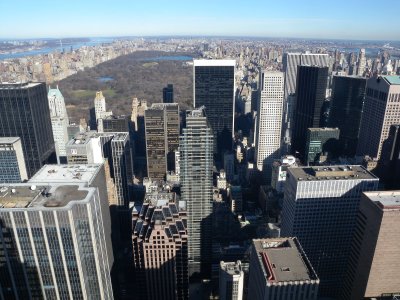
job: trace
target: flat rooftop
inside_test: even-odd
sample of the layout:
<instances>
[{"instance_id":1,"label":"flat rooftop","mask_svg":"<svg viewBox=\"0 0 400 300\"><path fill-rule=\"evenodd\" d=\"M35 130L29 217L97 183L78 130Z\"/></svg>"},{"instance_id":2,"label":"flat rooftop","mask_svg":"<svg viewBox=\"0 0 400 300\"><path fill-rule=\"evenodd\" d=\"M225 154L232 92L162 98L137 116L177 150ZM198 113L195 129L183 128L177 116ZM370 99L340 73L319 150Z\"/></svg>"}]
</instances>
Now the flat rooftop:
<instances>
[{"instance_id":1,"label":"flat rooftop","mask_svg":"<svg viewBox=\"0 0 400 300\"><path fill-rule=\"evenodd\" d=\"M90 183L97 175L102 166L101 164L83 164L77 165L71 164L73 165L45 165L28 181L32 183L38 182L63 183L86 182Z\"/></svg>"},{"instance_id":2,"label":"flat rooftop","mask_svg":"<svg viewBox=\"0 0 400 300\"><path fill-rule=\"evenodd\" d=\"M79 185L45 185L42 183L41 185L21 184L10 186L0 186L0 209L7 209L52 208L61 208L66 206L73 201L77 201L86 200L89 192L88 190L81 190Z\"/></svg>"},{"instance_id":3,"label":"flat rooftop","mask_svg":"<svg viewBox=\"0 0 400 300\"><path fill-rule=\"evenodd\" d=\"M378 179L377 177L363 167L359 165L337 165L333 166L326 166L304 167L292 167L288 169L288 173L296 178L297 181L315 181L338 180L351 180L358 179L356 180L367 179Z\"/></svg>"},{"instance_id":4,"label":"flat rooftop","mask_svg":"<svg viewBox=\"0 0 400 300\"><path fill-rule=\"evenodd\" d=\"M230 66L234 67L236 65L236 61L234 60L229 60L213 59L211 60L203 59L201 60L194 60L193 62L195 67L198 66Z\"/></svg>"},{"instance_id":5,"label":"flat rooftop","mask_svg":"<svg viewBox=\"0 0 400 300\"><path fill-rule=\"evenodd\" d=\"M391 85L400 85L400 76L396 75L398 76L394 75L390 76L391 75L387 75L385 76L380 76L384 79Z\"/></svg>"},{"instance_id":6,"label":"flat rooftop","mask_svg":"<svg viewBox=\"0 0 400 300\"><path fill-rule=\"evenodd\" d=\"M254 247L259 256L259 259L267 281L272 283L285 282L298 281L319 280L296 238L272 238L270 239L259 239L253 240Z\"/></svg>"},{"instance_id":7,"label":"flat rooftop","mask_svg":"<svg viewBox=\"0 0 400 300\"><path fill-rule=\"evenodd\" d=\"M42 84L44 83L38 82L36 82L16 83L0 82L0 89L25 89L37 86Z\"/></svg>"},{"instance_id":8,"label":"flat rooftop","mask_svg":"<svg viewBox=\"0 0 400 300\"><path fill-rule=\"evenodd\" d=\"M0 144L12 144L16 142L21 139L18 137L0 137Z\"/></svg>"},{"instance_id":9,"label":"flat rooftop","mask_svg":"<svg viewBox=\"0 0 400 300\"><path fill-rule=\"evenodd\" d=\"M396 191L384 191L368 192L364 192L365 195L382 209L396 210L400 210L400 190Z\"/></svg>"},{"instance_id":10,"label":"flat rooftop","mask_svg":"<svg viewBox=\"0 0 400 300\"><path fill-rule=\"evenodd\" d=\"M221 269L230 275L234 276L235 275L241 275L242 269L242 267L240 261L236 262L227 262L221 261L220 264Z\"/></svg>"},{"instance_id":11,"label":"flat rooftop","mask_svg":"<svg viewBox=\"0 0 400 300\"><path fill-rule=\"evenodd\" d=\"M322 127L320 128L308 128L309 131L313 132L317 132L332 131L337 131L340 129L338 128L332 128L326 127Z\"/></svg>"}]
</instances>

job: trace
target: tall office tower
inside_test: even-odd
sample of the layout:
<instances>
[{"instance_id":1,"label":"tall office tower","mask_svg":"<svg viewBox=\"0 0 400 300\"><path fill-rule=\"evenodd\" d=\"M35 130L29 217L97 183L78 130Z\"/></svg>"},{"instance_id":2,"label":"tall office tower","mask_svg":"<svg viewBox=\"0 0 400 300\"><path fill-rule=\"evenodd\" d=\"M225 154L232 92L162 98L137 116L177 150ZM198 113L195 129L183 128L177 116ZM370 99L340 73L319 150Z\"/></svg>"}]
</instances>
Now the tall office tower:
<instances>
[{"instance_id":1,"label":"tall office tower","mask_svg":"<svg viewBox=\"0 0 400 300\"><path fill-rule=\"evenodd\" d=\"M366 60L365 49L360 49L359 56L358 55L358 60L357 75L359 76L363 76L365 71L366 65Z\"/></svg>"},{"instance_id":2,"label":"tall office tower","mask_svg":"<svg viewBox=\"0 0 400 300\"><path fill-rule=\"evenodd\" d=\"M135 172L138 174L142 174L146 172L146 148L145 129L144 112L147 108L147 102L143 100L139 101L137 98L133 98L132 103L132 108L131 121L135 132L134 135L135 159Z\"/></svg>"},{"instance_id":3,"label":"tall office tower","mask_svg":"<svg viewBox=\"0 0 400 300\"><path fill-rule=\"evenodd\" d=\"M384 142L382 147L382 151L381 158L379 162L379 176L381 180L385 183L386 188L393 189L400 189L400 181L397 179L400 178L400 125L391 125L388 138Z\"/></svg>"},{"instance_id":4,"label":"tall office tower","mask_svg":"<svg viewBox=\"0 0 400 300\"><path fill-rule=\"evenodd\" d=\"M68 135L68 131L69 121L65 104L64 98L57 86L57 88L53 89L49 88L48 95L49 106L50 112L51 122L56 151L58 157L66 157L66 150L65 145L69 140Z\"/></svg>"},{"instance_id":5,"label":"tall office tower","mask_svg":"<svg viewBox=\"0 0 400 300\"><path fill-rule=\"evenodd\" d=\"M400 223L400 191L386 191L384 192L367 192L362 195L357 220L356 230L353 238L349 263L347 270L343 292L343 299L368 299L373 298L380 299L384 296L388 297L400 294L400 278L397 271L400 269L400 233L399 229Z\"/></svg>"},{"instance_id":6,"label":"tall office tower","mask_svg":"<svg viewBox=\"0 0 400 300\"><path fill-rule=\"evenodd\" d=\"M44 83L25 83L23 84L0 84L0 137L20 137L24 154L28 177L33 176L44 164L50 160L55 151L50 116L46 87Z\"/></svg>"},{"instance_id":7,"label":"tall office tower","mask_svg":"<svg viewBox=\"0 0 400 300\"><path fill-rule=\"evenodd\" d=\"M187 113L186 122L186 128L183 128L182 135L180 138L180 166L181 192L182 200L186 201L188 213L188 223L187 225L189 237L189 275L200 272L209 276L211 261L211 235L212 225L211 221L212 207L213 181L213 137L211 128L208 125L204 107L194 110Z\"/></svg>"},{"instance_id":8,"label":"tall office tower","mask_svg":"<svg viewBox=\"0 0 400 300\"><path fill-rule=\"evenodd\" d=\"M356 154L362 156L367 155L373 158L380 159L383 142L388 138L390 126L394 124L400 124L400 76L379 76L367 80L366 94L360 129L359 140Z\"/></svg>"},{"instance_id":9,"label":"tall office tower","mask_svg":"<svg viewBox=\"0 0 400 300\"><path fill-rule=\"evenodd\" d=\"M194 103L193 107L198 107L205 106L206 113L209 124L213 130L214 142L214 153L218 153L219 159L221 159L224 152L232 149L232 141L234 126L235 92L235 82L234 78L236 61L234 60L194 60L194 81Z\"/></svg>"},{"instance_id":10,"label":"tall office tower","mask_svg":"<svg viewBox=\"0 0 400 300\"><path fill-rule=\"evenodd\" d=\"M352 236L355 228L355 222L361 195L365 191L372 191L377 190L379 179L361 166L333 166L331 167L293 167L288 169L285 187L282 214L281 236L296 236L302 246L321 281L320 288L320 296L336 297L342 286L342 280L349 256Z\"/></svg>"},{"instance_id":11,"label":"tall office tower","mask_svg":"<svg viewBox=\"0 0 400 300\"><path fill-rule=\"evenodd\" d=\"M293 130L295 115L294 113L296 108L296 97L293 95L296 93L297 75L297 70L298 66L310 65L324 67L329 67L329 58L328 54L317 54L311 53L305 52L307 53L284 53L283 60L283 71L285 74L284 106L284 119L283 130L285 138L285 143L290 145L293 133ZM288 145L287 148L291 148Z\"/></svg>"},{"instance_id":12,"label":"tall office tower","mask_svg":"<svg viewBox=\"0 0 400 300\"><path fill-rule=\"evenodd\" d=\"M254 239L251 248L249 283L249 292L248 299L259 300L269 299L274 300L290 300L295 299L310 300L317 299L318 295L318 290L320 281L310 262L307 257L307 252L304 252L297 238L272 238L268 239Z\"/></svg>"},{"instance_id":13,"label":"tall office tower","mask_svg":"<svg viewBox=\"0 0 400 300\"><path fill-rule=\"evenodd\" d=\"M173 84L168 84L166 88L165 86L163 89L163 103L173 103L174 101Z\"/></svg>"},{"instance_id":14,"label":"tall office tower","mask_svg":"<svg viewBox=\"0 0 400 300\"><path fill-rule=\"evenodd\" d=\"M257 168L264 173L263 176L268 184L271 180L272 165L275 160L280 158L282 123L283 100L284 92L284 73L280 72L276 72L262 71L260 74L260 91L261 89L258 111L257 125L256 148L255 152L256 156Z\"/></svg>"},{"instance_id":15,"label":"tall office tower","mask_svg":"<svg viewBox=\"0 0 400 300\"><path fill-rule=\"evenodd\" d=\"M177 203L175 193L169 193L156 191L146 195L145 202L139 211L134 211L132 217L132 230L133 252L136 280L142 292L143 299L155 300L160 299L173 300L177 299L182 300L188 299L189 286L188 265L188 238L186 226L187 222L187 213L184 207Z\"/></svg>"},{"instance_id":16,"label":"tall office tower","mask_svg":"<svg viewBox=\"0 0 400 300\"><path fill-rule=\"evenodd\" d=\"M21 182L28 179L24 156L22 148L21 138L17 137L6 137L4 138L0 137L0 183L16 183Z\"/></svg>"},{"instance_id":17,"label":"tall office tower","mask_svg":"<svg viewBox=\"0 0 400 300\"><path fill-rule=\"evenodd\" d=\"M174 103L161 104L154 104L148 109L145 112L146 143L147 155L147 163L148 177L154 180L156 179L163 180L167 172L167 171L174 170L175 160L175 152L178 148L179 144L179 134L180 130L179 113L179 105Z\"/></svg>"},{"instance_id":18,"label":"tall office tower","mask_svg":"<svg viewBox=\"0 0 400 300\"><path fill-rule=\"evenodd\" d=\"M115 186L116 194L116 198L118 201L117 205L122 206L128 207L129 203L129 189L128 185L133 182L132 163L132 159L130 146L129 139L129 133L115 133L112 138L111 142L111 146L113 175Z\"/></svg>"},{"instance_id":19,"label":"tall office tower","mask_svg":"<svg viewBox=\"0 0 400 300\"><path fill-rule=\"evenodd\" d=\"M307 136L305 154L305 161L307 165L313 165L325 162L328 158L334 158L338 156L338 150L339 144L338 144L340 132L339 128L307 128Z\"/></svg>"},{"instance_id":20,"label":"tall office tower","mask_svg":"<svg viewBox=\"0 0 400 300\"><path fill-rule=\"evenodd\" d=\"M228 262L220 261L219 278L219 299L224 300L243 300L244 274L242 266L241 261L233 262Z\"/></svg>"},{"instance_id":21,"label":"tall office tower","mask_svg":"<svg viewBox=\"0 0 400 300\"><path fill-rule=\"evenodd\" d=\"M98 132L103 132L103 119L107 117L112 116L112 111L107 112L106 107L106 103L105 98L102 93L101 91L98 91L94 100L94 104L95 116L97 127Z\"/></svg>"},{"instance_id":22,"label":"tall office tower","mask_svg":"<svg viewBox=\"0 0 400 300\"><path fill-rule=\"evenodd\" d=\"M328 71L328 67L308 66L298 66L296 94L297 102L296 104L295 119L293 130L292 151L293 153L298 152L304 160L307 129L314 127L321 127L321 114L326 94Z\"/></svg>"},{"instance_id":23,"label":"tall office tower","mask_svg":"<svg viewBox=\"0 0 400 300\"><path fill-rule=\"evenodd\" d=\"M353 76L334 76L329 120L329 127L337 127L340 131L340 154L345 156L352 157L356 154L358 140L362 113L365 94L366 80L365 78Z\"/></svg>"},{"instance_id":24,"label":"tall office tower","mask_svg":"<svg viewBox=\"0 0 400 300\"><path fill-rule=\"evenodd\" d=\"M109 212L103 210L98 188L88 187L83 183L77 184L68 183L52 184L44 182L33 185L31 183L0 187L0 258L2 262L0 292L3 299L113 299L113 295L110 276L111 265L105 237L106 226L111 226L104 221L103 214Z\"/></svg>"},{"instance_id":25,"label":"tall office tower","mask_svg":"<svg viewBox=\"0 0 400 300\"><path fill-rule=\"evenodd\" d=\"M67 164L84 164L103 163L102 148L100 137L95 136L95 132L89 132L85 133L81 133L77 135L66 144L66 148Z\"/></svg>"}]
</instances>

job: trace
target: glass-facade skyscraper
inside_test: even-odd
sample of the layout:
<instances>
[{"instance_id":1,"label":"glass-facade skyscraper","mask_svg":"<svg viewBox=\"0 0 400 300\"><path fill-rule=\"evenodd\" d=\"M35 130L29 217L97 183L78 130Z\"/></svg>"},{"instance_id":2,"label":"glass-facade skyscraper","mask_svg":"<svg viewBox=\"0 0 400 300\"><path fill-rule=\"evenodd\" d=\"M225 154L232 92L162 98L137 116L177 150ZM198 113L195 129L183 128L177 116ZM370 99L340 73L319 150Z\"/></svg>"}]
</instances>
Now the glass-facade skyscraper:
<instances>
[{"instance_id":1,"label":"glass-facade skyscraper","mask_svg":"<svg viewBox=\"0 0 400 300\"><path fill-rule=\"evenodd\" d=\"M336 127L340 129L340 148L341 155L351 157L355 155L357 147L362 112L365 94L366 78L355 76L333 76L333 83L332 96L329 120L329 127Z\"/></svg>"},{"instance_id":2,"label":"glass-facade skyscraper","mask_svg":"<svg viewBox=\"0 0 400 300\"><path fill-rule=\"evenodd\" d=\"M52 130L47 92L45 83L26 83L22 84L0 84L0 137L20 137L22 142L22 146L26 163L27 172L29 177L33 176L51 157L55 152L54 140Z\"/></svg>"},{"instance_id":3,"label":"glass-facade skyscraper","mask_svg":"<svg viewBox=\"0 0 400 300\"><path fill-rule=\"evenodd\" d=\"M207 118L213 131L214 139L214 150L221 158L226 150L232 150L232 139L234 127L235 93L235 60L194 60L194 107L198 107L205 106Z\"/></svg>"},{"instance_id":4,"label":"glass-facade skyscraper","mask_svg":"<svg viewBox=\"0 0 400 300\"><path fill-rule=\"evenodd\" d=\"M208 125L205 113L204 108L199 108L187 113L186 120L186 126L183 130L180 140L180 164L181 194L182 200L186 202L188 214L187 228L189 237L188 246L189 268L189 275L200 272L206 275L209 275L211 263L211 255L212 223L211 219L212 209L213 177L213 137L211 128Z\"/></svg>"}]
</instances>

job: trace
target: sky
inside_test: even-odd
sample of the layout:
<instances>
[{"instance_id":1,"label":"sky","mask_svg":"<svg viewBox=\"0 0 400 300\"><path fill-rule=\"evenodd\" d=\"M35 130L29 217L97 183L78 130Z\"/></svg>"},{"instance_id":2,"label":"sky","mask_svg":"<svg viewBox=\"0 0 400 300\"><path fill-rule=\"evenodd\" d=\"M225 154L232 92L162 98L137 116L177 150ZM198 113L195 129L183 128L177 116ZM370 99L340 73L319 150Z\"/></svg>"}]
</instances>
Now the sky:
<instances>
[{"instance_id":1,"label":"sky","mask_svg":"<svg viewBox=\"0 0 400 300\"><path fill-rule=\"evenodd\" d=\"M400 26L398 22L400 7L400 0L330 0L252 0L232 1L222 0L84 0L0 0L0 38L92 37L111 36L152 36L169 35L281 37L374 40L400 40Z\"/></svg>"}]
</instances>

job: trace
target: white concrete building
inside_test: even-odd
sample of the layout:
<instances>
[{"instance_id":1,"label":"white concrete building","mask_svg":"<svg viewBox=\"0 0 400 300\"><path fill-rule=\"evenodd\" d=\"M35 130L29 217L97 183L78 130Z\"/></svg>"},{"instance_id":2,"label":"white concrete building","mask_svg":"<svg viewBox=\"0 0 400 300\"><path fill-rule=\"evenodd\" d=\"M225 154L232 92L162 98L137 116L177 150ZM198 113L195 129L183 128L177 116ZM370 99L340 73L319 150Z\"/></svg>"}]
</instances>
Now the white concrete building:
<instances>
[{"instance_id":1,"label":"white concrete building","mask_svg":"<svg viewBox=\"0 0 400 300\"><path fill-rule=\"evenodd\" d=\"M274 160L280 158L281 136L284 89L284 72L278 72L262 71L260 74L260 88L261 90L258 111L256 145L256 163L259 170L264 172L265 179L269 183L271 176L271 168Z\"/></svg>"}]
</instances>

